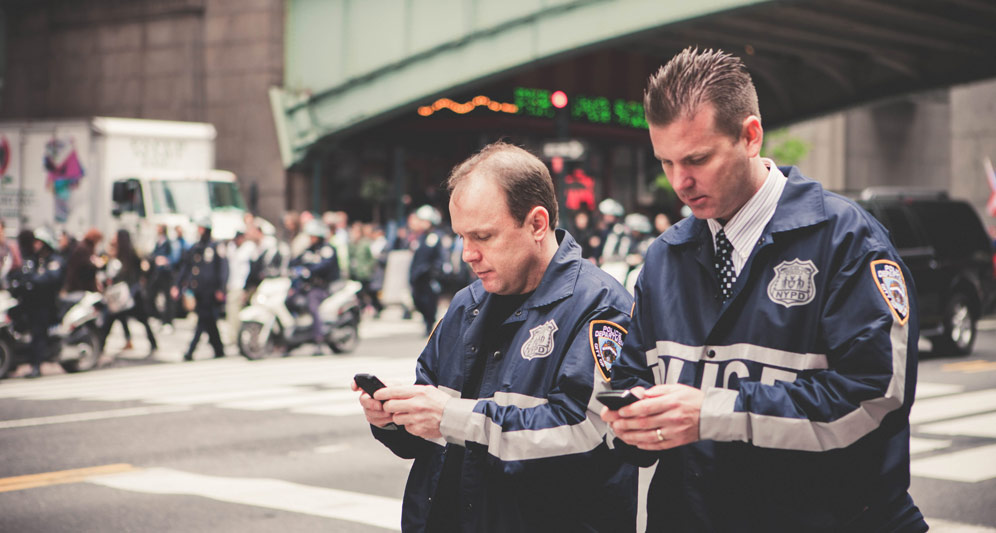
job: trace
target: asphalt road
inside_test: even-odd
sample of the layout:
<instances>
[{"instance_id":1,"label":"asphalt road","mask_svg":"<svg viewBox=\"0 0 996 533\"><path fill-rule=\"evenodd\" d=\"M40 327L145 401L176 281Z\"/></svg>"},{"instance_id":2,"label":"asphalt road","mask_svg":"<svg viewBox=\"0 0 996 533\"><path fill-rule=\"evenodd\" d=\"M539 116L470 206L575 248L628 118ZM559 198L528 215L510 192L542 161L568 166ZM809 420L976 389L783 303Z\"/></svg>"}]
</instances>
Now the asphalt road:
<instances>
[{"instance_id":1,"label":"asphalt road","mask_svg":"<svg viewBox=\"0 0 996 533\"><path fill-rule=\"evenodd\" d=\"M43 379L30 380L14 377L0 382L0 440L5 448L0 465L0 531L33 532L179 531L190 532L324 531L373 532L397 530L404 483L411 462L397 458L372 439L348 382L355 372L373 372L389 382L410 382L414 358L424 343L419 322L387 313L383 319L364 322L360 347L353 355L314 357L304 348L285 358L251 362L235 355L214 361L205 340L193 363L179 362L190 335L190 323L179 323L175 333L160 335L161 348L151 360L145 359L144 334L136 328L133 350L121 351L124 341L115 330L108 349L118 356L96 371L70 375L46 366ZM996 532L996 342L996 321L988 320L973 356L962 358L922 358L920 369L918 398L914 413L913 495L937 532Z\"/></svg>"}]
</instances>

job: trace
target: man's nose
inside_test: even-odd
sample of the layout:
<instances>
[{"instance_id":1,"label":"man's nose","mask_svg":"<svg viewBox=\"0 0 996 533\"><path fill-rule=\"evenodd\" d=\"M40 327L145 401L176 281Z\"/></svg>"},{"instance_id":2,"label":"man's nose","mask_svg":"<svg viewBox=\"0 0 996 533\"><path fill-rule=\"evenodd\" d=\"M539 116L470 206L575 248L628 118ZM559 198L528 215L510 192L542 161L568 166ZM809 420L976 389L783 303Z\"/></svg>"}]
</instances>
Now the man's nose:
<instances>
[{"instance_id":1,"label":"man's nose","mask_svg":"<svg viewBox=\"0 0 996 533\"><path fill-rule=\"evenodd\" d=\"M694 178L688 168L679 165L674 165L671 170L672 171L666 175L673 188L677 191L688 189L694 185Z\"/></svg>"},{"instance_id":2,"label":"man's nose","mask_svg":"<svg viewBox=\"0 0 996 533\"><path fill-rule=\"evenodd\" d=\"M480 260L480 253L474 247L465 245L462 254L462 260L466 263L472 263Z\"/></svg>"}]
</instances>

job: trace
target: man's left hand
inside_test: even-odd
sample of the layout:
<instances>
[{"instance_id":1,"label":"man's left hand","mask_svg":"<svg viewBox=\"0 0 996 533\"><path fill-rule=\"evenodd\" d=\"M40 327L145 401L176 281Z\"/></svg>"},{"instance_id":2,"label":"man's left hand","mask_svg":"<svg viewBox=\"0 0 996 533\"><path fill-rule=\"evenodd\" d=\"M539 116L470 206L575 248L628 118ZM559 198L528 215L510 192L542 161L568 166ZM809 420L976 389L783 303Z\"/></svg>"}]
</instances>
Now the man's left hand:
<instances>
[{"instance_id":1,"label":"man's left hand","mask_svg":"<svg viewBox=\"0 0 996 533\"><path fill-rule=\"evenodd\" d=\"M647 450L663 450L699 441L699 420L704 394L700 389L684 385L658 385L644 391L642 395L643 399L616 411L603 409L602 416L603 420L611 424L614 433L626 443Z\"/></svg>"},{"instance_id":2,"label":"man's left hand","mask_svg":"<svg viewBox=\"0 0 996 533\"><path fill-rule=\"evenodd\" d=\"M404 426L408 433L428 439L442 438L439 428L445 405L452 397L434 386L422 385L412 385L408 386L386 387L376 391L374 398L385 401L384 410L393 415L393 422L400 426Z\"/></svg>"}]
</instances>

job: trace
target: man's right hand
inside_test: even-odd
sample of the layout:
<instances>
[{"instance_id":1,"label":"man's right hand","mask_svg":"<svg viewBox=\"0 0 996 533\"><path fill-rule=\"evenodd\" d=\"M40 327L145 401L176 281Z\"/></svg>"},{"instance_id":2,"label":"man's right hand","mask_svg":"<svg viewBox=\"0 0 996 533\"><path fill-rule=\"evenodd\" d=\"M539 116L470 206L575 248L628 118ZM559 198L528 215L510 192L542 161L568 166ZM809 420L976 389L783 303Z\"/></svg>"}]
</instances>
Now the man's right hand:
<instances>
[{"instance_id":1,"label":"man's right hand","mask_svg":"<svg viewBox=\"0 0 996 533\"><path fill-rule=\"evenodd\" d=\"M364 391L359 398L363 410L368 423L377 427L383 428L393 423L392 415L384 410L382 402L374 399ZM357 391L361 391L354 380L351 385L352 390Z\"/></svg>"}]
</instances>

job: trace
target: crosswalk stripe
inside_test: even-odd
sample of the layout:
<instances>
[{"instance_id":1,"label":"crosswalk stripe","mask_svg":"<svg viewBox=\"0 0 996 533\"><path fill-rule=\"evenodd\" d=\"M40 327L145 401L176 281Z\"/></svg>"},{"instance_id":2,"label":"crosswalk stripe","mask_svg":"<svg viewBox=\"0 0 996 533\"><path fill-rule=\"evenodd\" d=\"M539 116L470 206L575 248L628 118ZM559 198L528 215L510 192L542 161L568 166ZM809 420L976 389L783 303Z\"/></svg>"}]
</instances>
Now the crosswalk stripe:
<instances>
[{"instance_id":1,"label":"crosswalk stripe","mask_svg":"<svg viewBox=\"0 0 996 533\"><path fill-rule=\"evenodd\" d=\"M964 386L954 384L923 382L918 382L916 386L916 401L928 398L959 393L964 390Z\"/></svg>"},{"instance_id":2,"label":"crosswalk stripe","mask_svg":"<svg viewBox=\"0 0 996 533\"><path fill-rule=\"evenodd\" d=\"M912 460L910 466L912 475L937 479L973 483L990 479L996 476L996 444L994 444L925 458Z\"/></svg>"},{"instance_id":3,"label":"crosswalk stripe","mask_svg":"<svg viewBox=\"0 0 996 533\"><path fill-rule=\"evenodd\" d=\"M996 438L996 413L986 413L988 414L979 415L942 422L937 422L926 425L920 426L917 429L919 433L968 436L990 438Z\"/></svg>"},{"instance_id":4,"label":"crosswalk stripe","mask_svg":"<svg viewBox=\"0 0 996 533\"><path fill-rule=\"evenodd\" d=\"M952 442L951 440L943 439L930 439L918 437L910 437L910 451L911 455L928 452L946 448L951 446Z\"/></svg>"},{"instance_id":5,"label":"crosswalk stripe","mask_svg":"<svg viewBox=\"0 0 996 533\"><path fill-rule=\"evenodd\" d=\"M996 533L996 528L992 528L983 526L961 523L954 521L931 518L927 518L926 520L932 532L937 533Z\"/></svg>"},{"instance_id":6,"label":"crosswalk stripe","mask_svg":"<svg viewBox=\"0 0 996 533\"><path fill-rule=\"evenodd\" d=\"M310 486L274 479L225 477L197 474L164 468L152 468L91 478L86 482L117 489L156 494L195 495L220 501L312 515L360 523L392 530L400 530L401 516L401 500L373 495L328 488Z\"/></svg>"},{"instance_id":7,"label":"crosswalk stripe","mask_svg":"<svg viewBox=\"0 0 996 533\"><path fill-rule=\"evenodd\" d=\"M100 420L162 413L183 411L189 408L181 406L151 406L147 407L126 408L102 411L75 413L60 415L0 421L0 429L6 429L86 421Z\"/></svg>"},{"instance_id":8,"label":"crosswalk stripe","mask_svg":"<svg viewBox=\"0 0 996 533\"><path fill-rule=\"evenodd\" d=\"M986 389L949 396L938 397L914 402L910 417L910 424L919 424L992 411L996 411L996 389Z\"/></svg>"}]
</instances>

